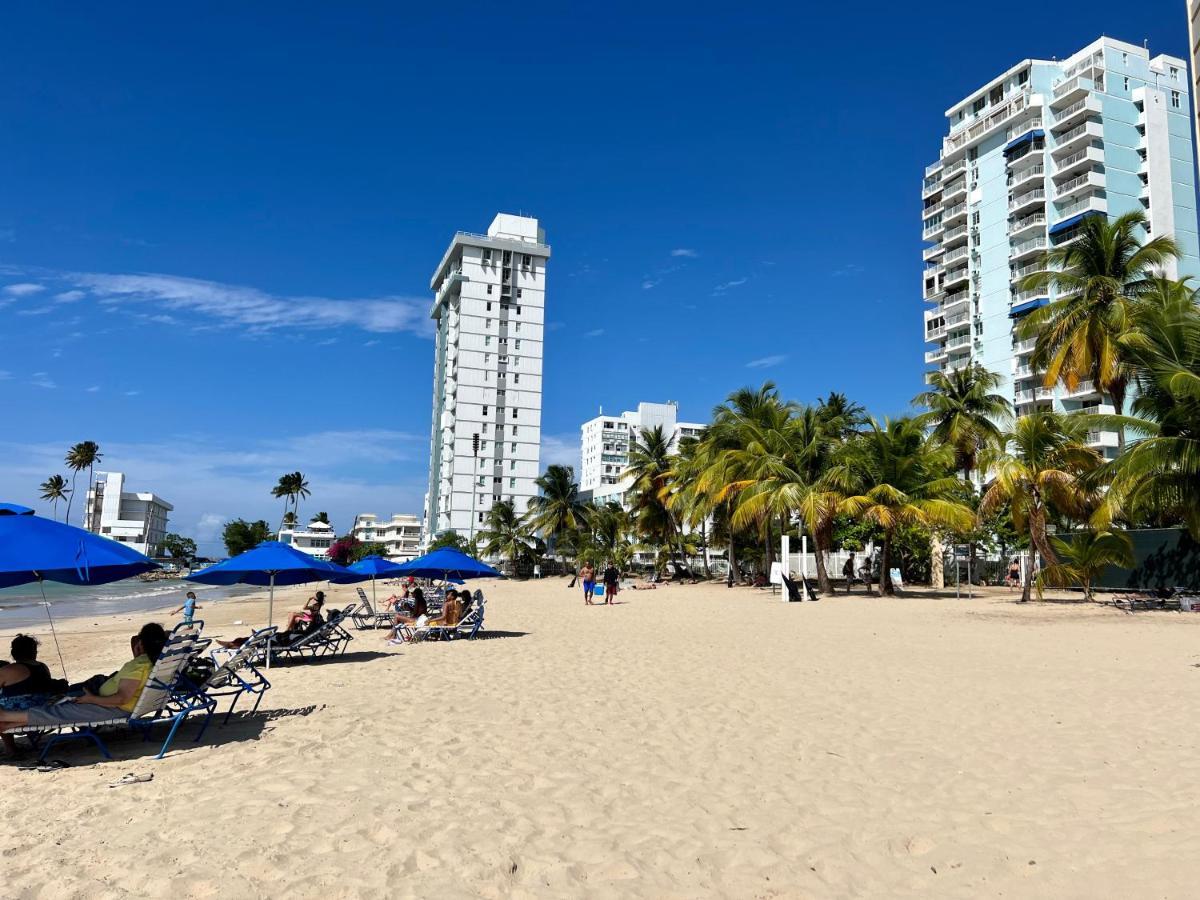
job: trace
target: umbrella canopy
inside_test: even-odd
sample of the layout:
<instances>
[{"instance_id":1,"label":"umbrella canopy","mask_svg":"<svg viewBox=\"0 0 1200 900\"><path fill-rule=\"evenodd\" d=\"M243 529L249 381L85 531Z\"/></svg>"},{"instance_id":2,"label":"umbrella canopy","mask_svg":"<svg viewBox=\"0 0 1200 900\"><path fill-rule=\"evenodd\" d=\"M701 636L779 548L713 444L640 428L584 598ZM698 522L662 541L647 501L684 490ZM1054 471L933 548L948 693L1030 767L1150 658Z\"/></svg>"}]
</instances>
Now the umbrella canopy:
<instances>
[{"instance_id":1,"label":"umbrella canopy","mask_svg":"<svg viewBox=\"0 0 1200 900\"><path fill-rule=\"evenodd\" d=\"M0 589L42 580L49 580L74 585L95 585L125 579L159 567L150 559L126 545L72 526L33 515L32 510L12 504L0 504Z\"/></svg>"},{"instance_id":2,"label":"umbrella canopy","mask_svg":"<svg viewBox=\"0 0 1200 900\"><path fill-rule=\"evenodd\" d=\"M385 577L404 574L400 565L377 555L370 555L347 567L349 571L370 577Z\"/></svg>"},{"instance_id":3,"label":"umbrella canopy","mask_svg":"<svg viewBox=\"0 0 1200 900\"><path fill-rule=\"evenodd\" d=\"M503 577L501 573L489 566L455 549L446 547L436 550L400 565L395 575L411 575L415 577L449 579L447 580L495 577Z\"/></svg>"},{"instance_id":4,"label":"umbrella canopy","mask_svg":"<svg viewBox=\"0 0 1200 900\"><path fill-rule=\"evenodd\" d=\"M266 541L252 549L186 576L186 580L207 584L227 586L240 583L261 586L286 586L318 581L329 581L335 583L351 583L365 580L368 576L357 573L331 562L313 557L287 544L276 541Z\"/></svg>"}]
</instances>

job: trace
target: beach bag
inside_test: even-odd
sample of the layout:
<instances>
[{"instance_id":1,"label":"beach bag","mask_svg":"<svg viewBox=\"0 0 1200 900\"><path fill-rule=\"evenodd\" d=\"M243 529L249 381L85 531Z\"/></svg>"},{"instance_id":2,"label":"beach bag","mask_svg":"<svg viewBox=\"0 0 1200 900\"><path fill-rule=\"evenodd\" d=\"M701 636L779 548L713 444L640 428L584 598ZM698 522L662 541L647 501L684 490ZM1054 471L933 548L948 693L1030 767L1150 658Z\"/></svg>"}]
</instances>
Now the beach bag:
<instances>
[{"instance_id":1,"label":"beach bag","mask_svg":"<svg viewBox=\"0 0 1200 900\"><path fill-rule=\"evenodd\" d=\"M182 673L186 680L197 687L206 683L211 676L215 668L215 664L212 659L205 657L196 657L187 666Z\"/></svg>"}]
</instances>

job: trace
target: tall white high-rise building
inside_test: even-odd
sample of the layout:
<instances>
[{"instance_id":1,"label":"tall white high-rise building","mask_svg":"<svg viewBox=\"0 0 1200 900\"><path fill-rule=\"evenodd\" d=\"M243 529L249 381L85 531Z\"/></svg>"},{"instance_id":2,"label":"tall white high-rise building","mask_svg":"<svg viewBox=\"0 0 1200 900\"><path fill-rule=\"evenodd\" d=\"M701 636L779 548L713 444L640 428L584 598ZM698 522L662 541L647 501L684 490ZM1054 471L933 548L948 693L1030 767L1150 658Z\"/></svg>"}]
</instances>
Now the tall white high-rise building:
<instances>
[{"instance_id":1,"label":"tall white high-rise building","mask_svg":"<svg viewBox=\"0 0 1200 900\"><path fill-rule=\"evenodd\" d=\"M1001 376L1019 414L1047 405L1059 409L1111 413L1113 409L1088 381L1072 392L1046 387L1029 363L1034 341L1017 338L1021 317L1056 298L1052 292L1024 290L1021 280L1042 268L1044 251L1074 240L1087 216L1117 216L1137 209L1147 215L1150 235L1173 235L1183 254L1172 275L1200 275L1188 75L1185 61L1165 55L1151 57L1144 47L1103 37L1061 61L1023 60L946 110L948 125L939 159L926 169L923 186L924 298L929 305L924 312L925 362L947 372L976 362ZM1110 456L1116 453L1117 433L1096 430L1089 442Z\"/></svg>"},{"instance_id":2,"label":"tall white high-rise building","mask_svg":"<svg viewBox=\"0 0 1200 900\"><path fill-rule=\"evenodd\" d=\"M580 488L598 502L624 502L624 495L631 485L624 474L628 466L632 442L642 429L661 427L670 440L671 451L676 450L681 437L697 437L705 426L700 424L679 422L677 404L671 401L666 403L639 403L636 411L626 411L616 415L600 415L581 425L581 445Z\"/></svg>"},{"instance_id":3,"label":"tall white high-rise building","mask_svg":"<svg viewBox=\"0 0 1200 900\"><path fill-rule=\"evenodd\" d=\"M430 280L434 298L431 316L436 322L429 488L425 499L424 540L451 529L468 538L477 533L493 503L510 499L520 515L537 492L541 421L542 373L546 266L551 252L536 218L498 213L485 235L457 232Z\"/></svg>"}]
</instances>

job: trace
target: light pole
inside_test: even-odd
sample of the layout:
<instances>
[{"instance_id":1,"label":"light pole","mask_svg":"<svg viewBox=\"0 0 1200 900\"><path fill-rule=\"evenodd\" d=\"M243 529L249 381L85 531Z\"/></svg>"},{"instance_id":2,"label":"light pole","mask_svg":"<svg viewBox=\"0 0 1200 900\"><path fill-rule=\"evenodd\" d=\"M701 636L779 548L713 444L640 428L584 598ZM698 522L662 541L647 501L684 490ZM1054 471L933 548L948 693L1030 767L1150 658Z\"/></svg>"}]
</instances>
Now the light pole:
<instances>
[{"instance_id":1,"label":"light pole","mask_svg":"<svg viewBox=\"0 0 1200 900\"><path fill-rule=\"evenodd\" d=\"M469 543L473 554L475 553L474 532L476 521L476 506L478 455L480 444L480 438L479 433L473 433L472 437L473 459L473 466L471 492L472 501L470 522Z\"/></svg>"}]
</instances>

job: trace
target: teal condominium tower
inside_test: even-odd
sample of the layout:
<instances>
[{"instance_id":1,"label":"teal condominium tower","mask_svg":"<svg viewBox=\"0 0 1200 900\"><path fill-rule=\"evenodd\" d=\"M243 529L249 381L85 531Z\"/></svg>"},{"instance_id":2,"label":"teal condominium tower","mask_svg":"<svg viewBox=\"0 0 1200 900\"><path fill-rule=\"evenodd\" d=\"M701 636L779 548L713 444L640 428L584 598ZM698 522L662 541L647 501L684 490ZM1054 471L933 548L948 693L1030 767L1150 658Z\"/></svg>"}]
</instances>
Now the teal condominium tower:
<instances>
[{"instance_id":1,"label":"teal condominium tower","mask_svg":"<svg viewBox=\"0 0 1200 900\"><path fill-rule=\"evenodd\" d=\"M1052 292L1021 290L1022 278L1041 269L1044 251L1075 239L1081 223L1089 216L1115 217L1136 209L1146 213L1150 235L1173 235L1183 257L1168 275L1200 275L1192 134L1185 61L1164 55L1151 57L1144 47L1103 37L1062 61L1023 60L947 110L948 127L939 159L926 169L923 184L924 296L925 364L947 372L975 362L1001 376L1018 415L1046 406L1062 410L1114 411L1088 381L1071 393L1061 386L1047 389L1030 365L1031 340L1019 340L1015 330L1022 316L1054 299ZM1116 453L1116 432L1094 431L1088 442L1109 457Z\"/></svg>"}]
</instances>

